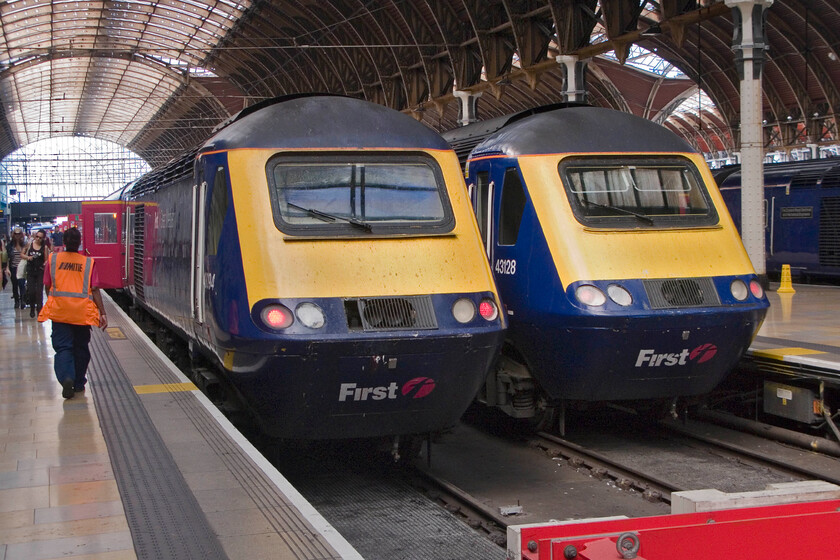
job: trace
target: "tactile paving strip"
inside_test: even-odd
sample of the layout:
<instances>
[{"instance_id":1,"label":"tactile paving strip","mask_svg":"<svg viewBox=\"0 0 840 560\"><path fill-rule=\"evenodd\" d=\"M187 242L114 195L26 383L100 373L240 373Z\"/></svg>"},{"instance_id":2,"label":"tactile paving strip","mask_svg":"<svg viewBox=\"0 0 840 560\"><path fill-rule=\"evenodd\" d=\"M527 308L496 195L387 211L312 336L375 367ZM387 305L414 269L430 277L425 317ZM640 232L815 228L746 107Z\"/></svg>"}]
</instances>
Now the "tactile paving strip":
<instances>
[{"instance_id":1,"label":"tactile paving strip","mask_svg":"<svg viewBox=\"0 0 840 560\"><path fill-rule=\"evenodd\" d=\"M88 374L95 388L93 392L95 404L134 543L136 556L140 559L227 559L225 553L157 431L101 331L94 328L91 339L92 357Z\"/></svg>"},{"instance_id":2,"label":"tactile paving strip","mask_svg":"<svg viewBox=\"0 0 840 560\"><path fill-rule=\"evenodd\" d=\"M342 558L310 524L299 515L294 507L283 495L271 480L241 449L228 435L204 407L188 392L169 394L199 432L203 435L208 445L225 464L233 477L237 479L243 489L260 508L261 512L292 552L295 558L310 560L330 560ZM109 322L121 328L134 349L161 383L177 383L184 381L160 357L155 348L132 328L126 328L122 314L109 314ZM97 338L107 347L106 338L99 333L91 338ZM109 347L106 354L113 355Z\"/></svg>"}]
</instances>

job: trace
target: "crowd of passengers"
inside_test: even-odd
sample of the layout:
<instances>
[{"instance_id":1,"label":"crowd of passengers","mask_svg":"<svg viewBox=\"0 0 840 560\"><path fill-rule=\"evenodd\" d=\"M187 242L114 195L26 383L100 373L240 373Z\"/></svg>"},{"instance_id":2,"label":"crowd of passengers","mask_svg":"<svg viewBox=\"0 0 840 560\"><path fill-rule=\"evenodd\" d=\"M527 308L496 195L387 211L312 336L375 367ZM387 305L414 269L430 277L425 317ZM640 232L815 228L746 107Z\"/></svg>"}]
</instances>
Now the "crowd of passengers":
<instances>
[{"instance_id":1,"label":"crowd of passengers","mask_svg":"<svg viewBox=\"0 0 840 560\"><path fill-rule=\"evenodd\" d=\"M27 237L21 227L15 227L12 232L11 239L0 239L0 255L2 255L2 286L4 290L8 283L12 284L12 297L15 301L15 308L25 309L29 307L29 316L35 318L42 308L44 288L43 283L45 262L48 263L52 245L51 239L46 230L37 230Z\"/></svg>"}]
</instances>

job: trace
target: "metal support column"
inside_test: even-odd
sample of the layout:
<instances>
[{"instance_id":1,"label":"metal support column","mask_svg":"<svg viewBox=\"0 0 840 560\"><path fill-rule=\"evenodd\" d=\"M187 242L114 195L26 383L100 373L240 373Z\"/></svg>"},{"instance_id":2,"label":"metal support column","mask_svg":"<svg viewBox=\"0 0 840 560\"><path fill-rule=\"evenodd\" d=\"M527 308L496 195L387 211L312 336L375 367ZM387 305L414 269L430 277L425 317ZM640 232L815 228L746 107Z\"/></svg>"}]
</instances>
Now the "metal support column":
<instances>
[{"instance_id":1,"label":"metal support column","mask_svg":"<svg viewBox=\"0 0 840 560\"><path fill-rule=\"evenodd\" d=\"M453 95L460 101L460 106L458 122L461 127L478 121L477 112L477 99L481 96L481 92L477 93L466 91L454 90Z\"/></svg>"},{"instance_id":2,"label":"metal support column","mask_svg":"<svg viewBox=\"0 0 840 560\"><path fill-rule=\"evenodd\" d=\"M766 45L764 23L767 9L773 4L773 0L725 0L725 4L732 9L734 28L733 49L740 78L740 105L741 117L740 128L742 172L741 200L742 226L741 232L744 245L756 272L766 284L766 265L765 256L763 170L764 149L762 131L763 110L762 83L761 79Z\"/></svg>"},{"instance_id":3,"label":"metal support column","mask_svg":"<svg viewBox=\"0 0 840 560\"><path fill-rule=\"evenodd\" d=\"M561 101L571 103L587 103L587 95L585 79L587 66L589 59L580 60L579 57L571 55L558 55L555 60L563 66L563 90L561 94Z\"/></svg>"}]
</instances>

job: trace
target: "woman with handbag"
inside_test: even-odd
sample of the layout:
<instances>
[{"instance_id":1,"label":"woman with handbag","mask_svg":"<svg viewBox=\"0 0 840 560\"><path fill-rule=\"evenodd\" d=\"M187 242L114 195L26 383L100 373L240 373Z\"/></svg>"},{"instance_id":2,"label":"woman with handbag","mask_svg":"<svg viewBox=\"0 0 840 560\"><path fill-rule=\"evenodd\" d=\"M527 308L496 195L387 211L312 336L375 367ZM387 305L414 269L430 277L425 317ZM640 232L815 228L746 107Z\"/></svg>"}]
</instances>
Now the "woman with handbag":
<instances>
[{"instance_id":1,"label":"woman with handbag","mask_svg":"<svg viewBox=\"0 0 840 560\"><path fill-rule=\"evenodd\" d=\"M26 260L26 294L28 302L30 306L30 317L36 317L37 312L39 314L43 304L43 290L44 268L45 264L49 258L50 250L46 242L46 232L43 230L36 231L32 240L25 250L22 258Z\"/></svg>"},{"instance_id":2,"label":"woman with handbag","mask_svg":"<svg viewBox=\"0 0 840 560\"><path fill-rule=\"evenodd\" d=\"M13 289L13 297L15 300L15 307L25 308L25 278L18 278L18 270L22 259L21 257L25 249L23 230L19 227L15 227L12 234L12 237L7 247L7 251L10 273Z\"/></svg>"}]
</instances>

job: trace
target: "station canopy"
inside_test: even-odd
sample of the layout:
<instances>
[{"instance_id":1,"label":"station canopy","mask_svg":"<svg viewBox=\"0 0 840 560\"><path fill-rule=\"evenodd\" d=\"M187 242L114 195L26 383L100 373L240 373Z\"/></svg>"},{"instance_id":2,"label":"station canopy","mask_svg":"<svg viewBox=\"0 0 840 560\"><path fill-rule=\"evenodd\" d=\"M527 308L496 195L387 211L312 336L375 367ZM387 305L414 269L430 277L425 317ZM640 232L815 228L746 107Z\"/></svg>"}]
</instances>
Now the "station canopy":
<instances>
[{"instance_id":1,"label":"station canopy","mask_svg":"<svg viewBox=\"0 0 840 560\"><path fill-rule=\"evenodd\" d=\"M608 0L295 0L108 0L6 0L0 4L0 158L37 140L59 136L83 136L116 142L157 166L208 138L214 127L244 107L271 97L304 92L327 92L358 97L403 111L441 132L458 126L459 103L454 90L479 94L477 117L490 118L560 100L564 70L555 57L571 54L587 61L588 102L630 112L667 125L709 156L731 154L739 150L739 82L732 49L733 33L732 10L721 0ZM767 51L764 78L765 147L769 152L836 144L840 75L840 3L835 0L776 0L766 13ZM669 70L640 69L627 63L653 53ZM676 107L696 97L695 110L677 113Z\"/></svg>"}]
</instances>

